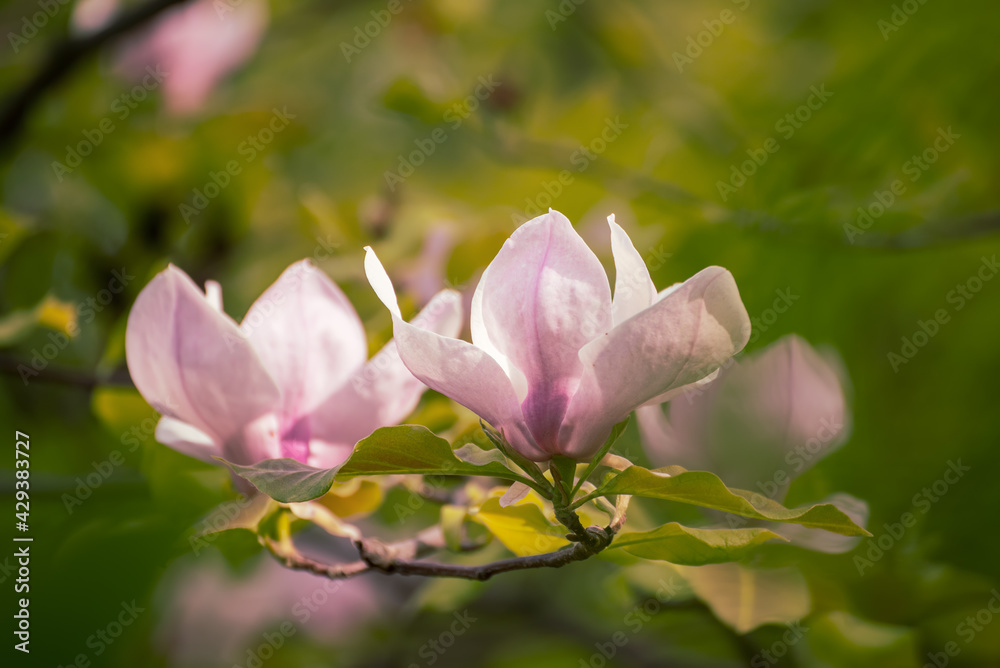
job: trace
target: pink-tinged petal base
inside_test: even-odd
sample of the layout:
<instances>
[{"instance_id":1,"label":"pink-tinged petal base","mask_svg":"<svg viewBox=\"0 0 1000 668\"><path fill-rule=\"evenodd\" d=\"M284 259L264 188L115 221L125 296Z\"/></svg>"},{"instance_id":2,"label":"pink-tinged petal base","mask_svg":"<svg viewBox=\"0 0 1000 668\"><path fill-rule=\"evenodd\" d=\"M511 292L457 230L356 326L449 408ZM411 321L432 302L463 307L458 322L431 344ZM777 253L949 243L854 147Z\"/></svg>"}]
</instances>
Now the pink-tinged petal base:
<instances>
[{"instance_id":1,"label":"pink-tinged petal base","mask_svg":"<svg viewBox=\"0 0 1000 668\"><path fill-rule=\"evenodd\" d=\"M472 324L473 341L480 348L491 354L505 370L516 368L524 378L527 390L521 405L525 421L539 447L551 454L558 453L558 430L583 371L578 352L582 346L611 327L611 296L606 274L598 259L561 213L551 211L524 224L514 232L484 273L474 296Z\"/></svg>"}]
</instances>

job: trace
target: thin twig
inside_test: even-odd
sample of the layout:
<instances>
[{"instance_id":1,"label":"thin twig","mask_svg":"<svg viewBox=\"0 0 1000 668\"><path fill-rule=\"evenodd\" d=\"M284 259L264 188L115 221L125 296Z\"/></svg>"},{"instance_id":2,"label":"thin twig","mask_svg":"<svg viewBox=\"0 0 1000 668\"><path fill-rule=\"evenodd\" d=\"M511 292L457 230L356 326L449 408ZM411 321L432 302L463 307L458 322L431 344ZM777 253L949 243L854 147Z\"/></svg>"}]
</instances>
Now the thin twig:
<instances>
[{"instance_id":1,"label":"thin twig","mask_svg":"<svg viewBox=\"0 0 1000 668\"><path fill-rule=\"evenodd\" d=\"M20 360L16 358L7 356L0 356L0 374L20 377L27 385L34 381L79 387L89 390L101 385L109 385L125 387L134 387L126 367L121 367L108 374L99 375L93 372L83 371L68 368L49 365L39 370L35 368L29 360Z\"/></svg>"},{"instance_id":2,"label":"thin twig","mask_svg":"<svg viewBox=\"0 0 1000 668\"><path fill-rule=\"evenodd\" d=\"M84 36L66 38L51 51L45 63L33 77L17 92L10 96L11 101L0 117L0 147L7 145L17 134L31 110L49 89L53 87L71 72L74 67L112 40L146 23L171 6L179 4L186 0L152 0L143 5L124 12L101 30Z\"/></svg>"},{"instance_id":3,"label":"thin twig","mask_svg":"<svg viewBox=\"0 0 1000 668\"><path fill-rule=\"evenodd\" d=\"M372 568L388 574L415 575L457 578L480 581L485 581L498 574L512 571L539 568L559 568L573 562L587 559L596 553L582 543L575 544L555 552L538 555L511 558L474 566L417 561L396 561L385 564L371 564Z\"/></svg>"},{"instance_id":4,"label":"thin twig","mask_svg":"<svg viewBox=\"0 0 1000 668\"><path fill-rule=\"evenodd\" d=\"M574 562L586 560L608 547L624 522L624 514L607 528L593 527L583 530L587 537L557 551L544 554L510 558L479 565L462 565L420 560L422 556L445 549L443 531L438 527L431 527L411 539L389 544L370 538L354 541L362 559L344 564L324 564L287 549L280 542L268 537L261 536L262 543L283 566L295 570L303 570L332 579L343 579L374 571L386 574L413 575L485 581L498 574L512 571L540 568L558 568ZM484 546L478 543L463 545L463 551L472 551Z\"/></svg>"}]
</instances>

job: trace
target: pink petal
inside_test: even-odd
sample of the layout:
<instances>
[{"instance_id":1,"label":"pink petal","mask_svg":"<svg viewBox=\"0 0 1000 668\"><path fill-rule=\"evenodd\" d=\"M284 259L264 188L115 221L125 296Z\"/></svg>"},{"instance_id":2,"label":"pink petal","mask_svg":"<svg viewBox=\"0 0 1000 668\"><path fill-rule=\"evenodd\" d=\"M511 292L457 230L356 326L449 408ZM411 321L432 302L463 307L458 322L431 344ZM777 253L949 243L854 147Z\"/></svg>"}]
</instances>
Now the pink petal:
<instances>
[{"instance_id":1,"label":"pink petal","mask_svg":"<svg viewBox=\"0 0 1000 668\"><path fill-rule=\"evenodd\" d=\"M265 369L252 345L242 337L234 321L214 308L187 275L172 265L155 277L139 294L129 316L126 334L126 355L131 377L143 397L160 413L187 423L210 437L217 443L224 443L257 417L271 410L280 400L279 390Z\"/></svg>"},{"instance_id":2,"label":"pink petal","mask_svg":"<svg viewBox=\"0 0 1000 668\"><path fill-rule=\"evenodd\" d=\"M695 382L711 373L745 345L750 333L750 322L732 275L721 267L710 267L701 271L659 301L581 349L580 358L588 370L570 407L560 440L569 456L585 457L598 449L611 427L643 403L664 392Z\"/></svg>"},{"instance_id":3,"label":"pink petal","mask_svg":"<svg viewBox=\"0 0 1000 668\"><path fill-rule=\"evenodd\" d=\"M678 397L690 395L693 396L703 392L708 385L717 378L724 367L720 367L708 375L701 379L692 383L671 389L649 400L642 405L647 406L654 406L662 404Z\"/></svg>"},{"instance_id":4,"label":"pink petal","mask_svg":"<svg viewBox=\"0 0 1000 668\"><path fill-rule=\"evenodd\" d=\"M362 324L355 310L338 286L307 259L291 264L280 276L254 303L241 323L240 329L256 349L265 367L282 392L282 402L273 408L291 422L307 414L345 383L367 361L367 341Z\"/></svg>"},{"instance_id":5,"label":"pink petal","mask_svg":"<svg viewBox=\"0 0 1000 668\"><path fill-rule=\"evenodd\" d=\"M311 464L329 468L342 462L353 448L354 444L380 427L398 424L413 411L426 388L404 365L394 340L389 342L363 367L357 370L348 381L310 414L312 440L310 444ZM438 293L414 319L414 326L448 337L456 336L462 327L461 295L455 291L447 290Z\"/></svg>"},{"instance_id":6,"label":"pink petal","mask_svg":"<svg viewBox=\"0 0 1000 668\"><path fill-rule=\"evenodd\" d=\"M395 340L400 357L411 373L428 386L465 406L498 429L503 430L511 444L526 456L542 461L550 457L538 448L524 424L519 402L509 379L496 361L482 349L460 340L443 336L402 320L392 283L372 249L368 246L365 264L368 279L379 298L392 314Z\"/></svg>"},{"instance_id":7,"label":"pink petal","mask_svg":"<svg viewBox=\"0 0 1000 668\"><path fill-rule=\"evenodd\" d=\"M503 368L517 368L526 380L527 395L522 398L522 411L536 442L546 451L555 452L559 427L583 371L579 351L587 343L611 328L611 297L607 277L599 261L562 214L552 211L524 224L514 232L486 270L477 288L473 303L472 332L474 344L491 354Z\"/></svg>"},{"instance_id":8,"label":"pink petal","mask_svg":"<svg viewBox=\"0 0 1000 668\"><path fill-rule=\"evenodd\" d=\"M618 325L651 305L658 295L645 263L627 234L615 221L615 216L611 215L607 218L611 229L611 241L616 273L614 296L612 303L612 316L614 325Z\"/></svg>"},{"instance_id":9,"label":"pink petal","mask_svg":"<svg viewBox=\"0 0 1000 668\"><path fill-rule=\"evenodd\" d=\"M681 438L675 426L668 420L660 406L642 406L635 411L638 428L650 460L655 466L678 465L690 470L713 470L710 460L704 450L694 446L691 442Z\"/></svg>"},{"instance_id":10,"label":"pink petal","mask_svg":"<svg viewBox=\"0 0 1000 668\"><path fill-rule=\"evenodd\" d=\"M165 12L150 29L127 41L119 61L119 69L139 81L146 76L147 68L160 67L164 73L162 86L167 107L175 114L193 113L202 107L218 83L254 54L269 22L268 4L259 0L244 0L238 8L221 5L213 0L198 0Z\"/></svg>"},{"instance_id":11,"label":"pink petal","mask_svg":"<svg viewBox=\"0 0 1000 668\"><path fill-rule=\"evenodd\" d=\"M223 446L223 457L233 463L244 465L254 464L266 459L288 457L292 454L286 451L280 435L281 422L275 413L268 413L257 418L246 425ZM305 449L297 459L305 461L307 453ZM247 482L234 476L234 480L241 484ZM253 485L244 485L247 489L251 489Z\"/></svg>"},{"instance_id":12,"label":"pink petal","mask_svg":"<svg viewBox=\"0 0 1000 668\"><path fill-rule=\"evenodd\" d=\"M760 353L750 357L721 375L718 391L707 397L708 409L688 418L684 399L673 402L671 409L671 420L678 411L678 420L703 421L701 445L709 451L720 468L718 472L729 484L751 488L778 499L783 498L790 482L843 442L849 417L843 391L839 364L820 355L799 337L789 336L779 340Z\"/></svg>"},{"instance_id":13,"label":"pink petal","mask_svg":"<svg viewBox=\"0 0 1000 668\"><path fill-rule=\"evenodd\" d=\"M759 354L739 365L732 373L729 383L733 388L725 398L730 401L730 414L746 416L743 421L744 438L769 444L772 451L784 461L788 452L796 450L803 454L801 468L796 461L795 475L801 474L844 442L849 429L850 415L844 394L845 374L838 358L820 353L800 337L792 335L781 338ZM737 401L743 413L736 413Z\"/></svg>"},{"instance_id":14,"label":"pink petal","mask_svg":"<svg viewBox=\"0 0 1000 668\"><path fill-rule=\"evenodd\" d=\"M643 429L643 436L648 445L650 457L656 463L670 463L678 450L701 452L702 466L716 473L729 485L758 492L779 500L783 499L791 481L843 442L849 420L843 390L839 363L818 353L799 337L790 336L779 340L760 353L749 356L721 373L718 379L705 388L674 399L670 405L670 421L673 437L667 440L653 428ZM652 426L647 422L640 421L640 428Z\"/></svg>"}]
</instances>

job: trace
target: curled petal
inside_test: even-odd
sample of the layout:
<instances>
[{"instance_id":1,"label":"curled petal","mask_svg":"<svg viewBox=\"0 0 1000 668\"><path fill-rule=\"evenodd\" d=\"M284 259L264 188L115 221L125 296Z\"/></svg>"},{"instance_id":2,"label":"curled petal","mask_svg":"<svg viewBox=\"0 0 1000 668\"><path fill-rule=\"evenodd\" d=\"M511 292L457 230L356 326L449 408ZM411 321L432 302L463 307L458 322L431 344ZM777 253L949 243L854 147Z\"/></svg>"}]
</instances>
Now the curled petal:
<instances>
[{"instance_id":1,"label":"curled petal","mask_svg":"<svg viewBox=\"0 0 1000 668\"><path fill-rule=\"evenodd\" d=\"M710 267L701 271L663 298L581 349L580 357L587 371L569 409L560 439L570 456L583 457L599 448L611 427L635 409L656 396L702 379L743 348L749 336L750 322L732 275L721 267Z\"/></svg>"},{"instance_id":2,"label":"curled petal","mask_svg":"<svg viewBox=\"0 0 1000 668\"><path fill-rule=\"evenodd\" d=\"M208 435L196 428L184 422L164 415L157 423L154 435L157 441L181 453L214 464L214 457L222 456L222 450L221 445L217 443Z\"/></svg>"},{"instance_id":3,"label":"curled petal","mask_svg":"<svg viewBox=\"0 0 1000 668\"><path fill-rule=\"evenodd\" d=\"M242 465L248 465L267 459L293 456L282 447L280 435L280 422L278 416L273 413L268 413L252 421L246 425L223 446L223 457L231 462Z\"/></svg>"},{"instance_id":4,"label":"curled petal","mask_svg":"<svg viewBox=\"0 0 1000 668\"><path fill-rule=\"evenodd\" d=\"M612 303L612 317L614 325L620 324L629 318L650 306L656 298L656 290L645 263L627 234L615 221L615 216L611 215L607 218L611 229L611 241L616 271L614 297Z\"/></svg>"},{"instance_id":5,"label":"curled petal","mask_svg":"<svg viewBox=\"0 0 1000 668\"><path fill-rule=\"evenodd\" d=\"M312 439L310 452L323 462L314 465L329 467L339 464L349 455L354 444L380 427L397 424L413 411L426 387L406 367L400 357L396 342L392 340L362 368L356 371L346 383L316 408L310 416ZM413 320L414 326L448 337L453 337L459 333L462 323L461 295L450 289L438 293Z\"/></svg>"},{"instance_id":6,"label":"curled petal","mask_svg":"<svg viewBox=\"0 0 1000 668\"><path fill-rule=\"evenodd\" d=\"M429 387L442 393L468 408L498 429L504 430L509 441L524 455L539 460L548 459L548 455L539 449L525 427L518 400L510 381L496 360L481 349L461 340L443 336L402 320L392 283L372 249L366 248L365 268L369 281L379 298L392 314L395 340L400 358L414 376Z\"/></svg>"}]
</instances>

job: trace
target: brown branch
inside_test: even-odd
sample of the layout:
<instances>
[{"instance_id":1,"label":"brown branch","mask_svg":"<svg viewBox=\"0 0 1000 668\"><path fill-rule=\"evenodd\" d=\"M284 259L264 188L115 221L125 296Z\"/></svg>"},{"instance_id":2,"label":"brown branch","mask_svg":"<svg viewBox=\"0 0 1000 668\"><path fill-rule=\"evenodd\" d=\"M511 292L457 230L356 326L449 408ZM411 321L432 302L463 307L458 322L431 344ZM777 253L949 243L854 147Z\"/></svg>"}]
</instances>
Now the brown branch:
<instances>
[{"instance_id":1,"label":"brown branch","mask_svg":"<svg viewBox=\"0 0 1000 668\"><path fill-rule=\"evenodd\" d=\"M283 548L279 542L266 537L260 539L277 560L287 568L306 571L332 579L343 579L373 571L390 574L444 577L484 581L500 573L539 568L558 568L574 562L586 560L608 547L624 522L624 511L611 525L605 528L593 526L585 530L586 538L571 535L572 545L551 553L504 559L480 565L463 565L419 560L424 556L445 548L441 527L431 527L409 540L388 544L369 538L354 542L362 559L344 564L324 564ZM483 544L462 545L463 551L478 550Z\"/></svg>"},{"instance_id":2,"label":"brown branch","mask_svg":"<svg viewBox=\"0 0 1000 668\"><path fill-rule=\"evenodd\" d=\"M20 377L26 385L36 381L46 383L59 384L91 390L98 386L107 385L125 387L134 387L126 367L121 367L109 373L98 375L97 373L50 365L38 370L33 367L30 361L8 356L0 356L0 374Z\"/></svg>"},{"instance_id":3,"label":"brown branch","mask_svg":"<svg viewBox=\"0 0 1000 668\"><path fill-rule=\"evenodd\" d=\"M474 566L418 561L400 561L378 562L365 561L374 569L387 574L416 575L436 577L447 577L481 581L485 581L495 575L506 572L538 568L559 568L573 562L587 559L597 552L582 543L574 543L573 545L551 553L522 557L516 557Z\"/></svg>"},{"instance_id":4,"label":"brown branch","mask_svg":"<svg viewBox=\"0 0 1000 668\"><path fill-rule=\"evenodd\" d=\"M29 112L50 88L54 87L81 62L112 40L146 23L171 6L179 4L186 0L151 0L143 5L123 13L101 30L85 36L66 38L51 51L44 65L19 91L10 96L11 101L0 117L0 148L10 143L22 126Z\"/></svg>"}]
</instances>

